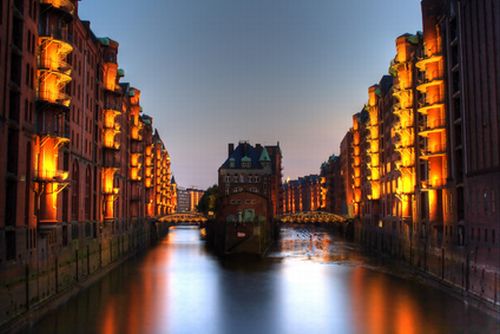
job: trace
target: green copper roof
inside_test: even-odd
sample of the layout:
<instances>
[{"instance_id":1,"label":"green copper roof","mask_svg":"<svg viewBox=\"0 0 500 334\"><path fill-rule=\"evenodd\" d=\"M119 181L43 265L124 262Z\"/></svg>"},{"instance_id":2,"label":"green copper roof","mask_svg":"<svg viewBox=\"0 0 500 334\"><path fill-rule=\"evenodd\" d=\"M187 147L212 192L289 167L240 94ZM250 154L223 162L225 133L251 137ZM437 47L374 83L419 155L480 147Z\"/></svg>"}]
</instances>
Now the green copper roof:
<instances>
[{"instance_id":1,"label":"green copper roof","mask_svg":"<svg viewBox=\"0 0 500 334\"><path fill-rule=\"evenodd\" d=\"M241 160L241 162L251 162L251 158L245 155Z\"/></svg>"},{"instance_id":2,"label":"green copper roof","mask_svg":"<svg viewBox=\"0 0 500 334\"><path fill-rule=\"evenodd\" d=\"M419 38L420 40L418 33L416 34L418 35L412 35L407 38L408 42L409 42L415 45L419 43Z\"/></svg>"},{"instance_id":3,"label":"green copper roof","mask_svg":"<svg viewBox=\"0 0 500 334\"><path fill-rule=\"evenodd\" d=\"M120 68L119 70L118 68L118 76L122 77L125 76L125 70Z\"/></svg>"},{"instance_id":4,"label":"green copper roof","mask_svg":"<svg viewBox=\"0 0 500 334\"><path fill-rule=\"evenodd\" d=\"M266 148L264 147L262 151L260 156L259 161L263 162L263 161L267 162L271 161L271 160L268 153Z\"/></svg>"},{"instance_id":5,"label":"green copper roof","mask_svg":"<svg viewBox=\"0 0 500 334\"><path fill-rule=\"evenodd\" d=\"M152 117L151 117L148 115L142 115L141 118L144 123L150 125L152 125Z\"/></svg>"},{"instance_id":6,"label":"green copper roof","mask_svg":"<svg viewBox=\"0 0 500 334\"><path fill-rule=\"evenodd\" d=\"M108 37L101 37L99 38L98 39L98 40L101 44L105 46L109 46L110 44L110 38Z\"/></svg>"},{"instance_id":7,"label":"green copper roof","mask_svg":"<svg viewBox=\"0 0 500 334\"><path fill-rule=\"evenodd\" d=\"M130 88L129 92L129 96L131 97L135 96L135 89L134 88Z\"/></svg>"}]
</instances>

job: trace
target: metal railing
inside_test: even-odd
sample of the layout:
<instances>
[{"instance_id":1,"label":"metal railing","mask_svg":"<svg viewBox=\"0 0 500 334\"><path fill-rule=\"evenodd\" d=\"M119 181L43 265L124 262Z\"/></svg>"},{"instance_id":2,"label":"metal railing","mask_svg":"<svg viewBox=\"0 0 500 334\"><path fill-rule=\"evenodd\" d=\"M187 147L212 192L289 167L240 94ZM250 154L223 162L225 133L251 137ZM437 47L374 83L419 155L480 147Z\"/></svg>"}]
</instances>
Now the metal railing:
<instances>
[{"instance_id":1,"label":"metal railing","mask_svg":"<svg viewBox=\"0 0 500 334\"><path fill-rule=\"evenodd\" d=\"M40 55L38 55L37 60L39 67L56 71L69 75L71 74L71 69L72 69L71 65L67 62L63 60L50 58L51 57Z\"/></svg>"},{"instance_id":2,"label":"metal railing","mask_svg":"<svg viewBox=\"0 0 500 334\"><path fill-rule=\"evenodd\" d=\"M69 33L70 32L66 29L54 28L49 28L48 30L42 29L40 30L39 35L42 37L50 37L53 39L65 42L69 44L72 44L73 40L73 35Z\"/></svg>"},{"instance_id":3,"label":"metal railing","mask_svg":"<svg viewBox=\"0 0 500 334\"><path fill-rule=\"evenodd\" d=\"M446 178L431 178L433 179L422 180L420 181L422 189L431 188L436 188L445 186L446 182Z\"/></svg>"},{"instance_id":4,"label":"metal railing","mask_svg":"<svg viewBox=\"0 0 500 334\"><path fill-rule=\"evenodd\" d=\"M40 3L43 4L50 5L55 8L63 10L71 14L74 14L75 8L75 7L74 3L70 0L40 0Z\"/></svg>"},{"instance_id":5,"label":"metal railing","mask_svg":"<svg viewBox=\"0 0 500 334\"><path fill-rule=\"evenodd\" d=\"M71 103L71 96L65 93L61 92L60 91L54 94L54 92L49 90L42 89L37 91L37 96L39 100L45 101L51 103L57 104L65 107L69 107ZM52 97L55 95L55 98Z\"/></svg>"},{"instance_id":6,"label":"metal railing","mask_svg":"<svg viewBox=\"0 0 500 334\"><path fill-rule=\"evenodd\" d=\"M43 136L43 135L54 136L64 138L70 138L70 127L68 123L63 120L56 120L58 121L50 122L45 122L39 127L38 132L39 134Z\"/></svg>"},{"instance_id":7,"label":"metal railing","mask_svg":"<svg viewBox=\"0 0 500 334\"><path fill-rule=\"evenodd\" d=\"M437 118L435 119L427 120L422 124L419 125L419 128L420 132L430 131L443 128L445 127L446 123L444 118Z\"/></svg>"},{"instance_id":8,"label":"metal railing","mask_svg":"<svg viewBox=\"0 0 500 334\"><path fill-rule=\"evenodd\" d=\"M39 181L52 182L58 182L65 181L68 177L69 172L68 171L58 170L36 170L34 171L35 179Z\"/></svg>"}]
</instances>

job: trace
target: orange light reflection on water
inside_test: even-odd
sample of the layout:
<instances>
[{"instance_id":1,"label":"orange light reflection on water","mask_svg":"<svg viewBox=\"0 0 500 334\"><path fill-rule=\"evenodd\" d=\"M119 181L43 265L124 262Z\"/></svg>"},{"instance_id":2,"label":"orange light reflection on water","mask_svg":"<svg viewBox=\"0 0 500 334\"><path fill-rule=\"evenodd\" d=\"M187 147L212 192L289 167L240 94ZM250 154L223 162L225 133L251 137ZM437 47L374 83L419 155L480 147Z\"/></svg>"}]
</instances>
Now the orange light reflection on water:
<instances>
[{"instance_id":1,"label":"orange light reflection on water","mask_svg":"<svg viewBox=\"0 0 500 334\"><path fill-rule=\"evenodd\" d=\"M418 308L418 304L413 300L407 292L399 290L387 276L374 272L362 267L359 267L353 270L352 289L352 321L356 326L357 332L363 332L377 334L389 333L408 334L412 334L417 333L417 328L422 327L424 321L421 317L421 309ZM386 295L390 291L391 296Z\"/></svg>"},{"instance_id":2,"label":"orange light reflection on water","mask_svg":"<svg viewBox=\"0 0 500 334\"><path fill-rule=\"evenodd\" d=\"M168 321L170 293L169 289L168 274L164 271L169 266L171 254L168 250L151 252L142 260L141 266L143 271L148 271L148 274L143 274L130 278L126 291L122 293L128 295L126 306L121 302L120 298L112 298L106 302L104 320L102 324L101 332L105 334L126 333L146 333L150 331L153 324L158 324L161 318L161 326L157 325L152 327L168 328ZM168 235L161 243L168 243L172 235ZM122 310L127 314L120 314L117 320L117 314L118 310ZM154 267L159 269L152 270Z\"/></svg>"},{"instance_id":3,"label":"orange light reflection on water","mask_svg":"<svg viewBox=\"0 0 500 334\"><path fill-rule=\"evenodd\" d=\"M112 300L107 303L105 308L104 315L104 320L102 326L102 333L105 334L110 334L117 333L117 324L116 313L115 300Z\"/></svg>"}]
</instances>

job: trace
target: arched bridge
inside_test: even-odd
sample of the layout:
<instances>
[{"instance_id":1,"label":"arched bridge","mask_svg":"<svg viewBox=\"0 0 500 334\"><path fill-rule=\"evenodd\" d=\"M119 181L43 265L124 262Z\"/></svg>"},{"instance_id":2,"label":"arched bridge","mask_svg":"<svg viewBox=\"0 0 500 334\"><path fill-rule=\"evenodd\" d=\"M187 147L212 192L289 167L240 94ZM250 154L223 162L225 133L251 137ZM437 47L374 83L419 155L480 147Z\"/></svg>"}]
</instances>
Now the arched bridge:
<instances>
[{"instance_id":1,"label":"arched bridge","mask_svg":"<svg viewBox=\"0 0 500 334\"><path fill-rule=\"evenodd\" d=\"M329 224L340 223L344 223L348 220L345 217L340 215L326 212L318 211L311 211L309 212L302 212L286 214L277 217L280 222L294 224L294 223L301 224L314 223Z\"/></svg>"},{"instance_id":2,"label":"arched bridge","mask_svg":"<svg viewBox=\"0 0 500 334\"><path fill-rule=\"evenodd\" d=\"M159 219L160 222L176 225L200 225L204 224L207 220L205 216L199 213L193 212L184 212L180 213L177 213L164 216Z\"/></svg>"}]
</instances>

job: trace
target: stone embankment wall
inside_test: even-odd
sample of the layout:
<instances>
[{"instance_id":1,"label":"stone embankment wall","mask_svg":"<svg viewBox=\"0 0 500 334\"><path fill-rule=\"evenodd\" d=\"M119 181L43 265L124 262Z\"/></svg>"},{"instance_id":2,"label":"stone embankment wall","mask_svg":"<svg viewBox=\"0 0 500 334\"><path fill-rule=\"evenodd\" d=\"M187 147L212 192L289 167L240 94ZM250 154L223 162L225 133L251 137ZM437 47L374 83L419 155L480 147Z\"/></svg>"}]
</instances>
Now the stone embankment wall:
<instances>
[{"instance_id":1,"label":"stone embankment wall","mask_svg":"<svg viewBox=\"0 0 500 334\"><path fill-rule=\"evenodd\" d=\"M59 300L63 301L106 273L124 260L142 250L146 249L168 233L168 225L154 222L137 222L119 230L111 224L103 224L98 238L80 238L72 240L64 247L50 246L61 244L42 235L38 239L38 247L26 257L22 263L11 263L0 268L0 332L9 330L28 320L32 320L42 315L45 307L50 304L57 305ZM61 233L55 233L55 238L61 237Z\"/></svg>"},{"instance_id":2,"label":"stone embankment wall","mask_svg":"<svg viewBox=\"0 0 500 334\"><path fill-rule=\"evenodd\" d=\"M500 267L493 265L499 259L494 259L496 253L494 248L480 247L453 247L445 245L438 246L431 244L417 235L403 239L399 238L396 230L391 236L375 226L364 228L358 221L355 225L355 240L365 246L370 250L404 262L425 276L439 283L444 287L464 298L464 300L482 309L492 312L500 317Z\"/></svg>"}]
</instances>

